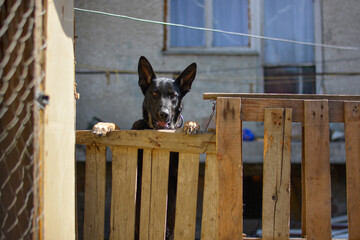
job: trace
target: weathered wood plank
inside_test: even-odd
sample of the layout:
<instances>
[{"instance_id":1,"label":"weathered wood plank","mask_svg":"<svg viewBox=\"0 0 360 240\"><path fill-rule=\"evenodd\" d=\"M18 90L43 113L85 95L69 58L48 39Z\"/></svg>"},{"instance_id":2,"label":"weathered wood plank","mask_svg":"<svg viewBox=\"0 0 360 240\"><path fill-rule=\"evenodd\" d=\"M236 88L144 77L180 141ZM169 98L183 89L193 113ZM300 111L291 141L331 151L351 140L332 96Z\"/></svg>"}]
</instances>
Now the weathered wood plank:
<instances>
[{"instance_id":1,"label":"weathered wood plank","mask_svg":"<svg viewBox=\"0 0 360 240\"><path fill-rule=\"evenodd\" d=\"M32 125L33 112L40 112L43 123L42 129L37 129L32 133L42 135L42 142L34 142L34 152L37 148L42 160L39 177L42 181L40 200L43 207L40 212L40 216L33 219L41 220L39 228L31 225L32 231L39 231L41 239L75 239L75 196L76 191L75 178L76 173L75 166L75 149L74 138L76 111L76 104L74 96L75 73L74 38L74 1L58 1L54 0L42 1L5 1L1 4L1 61L1 69L3 69L7 53L11 53L9 61L13 63L6 66L14 67L13 77L9 81L10 85L8 89L18 94L17 100L11 104L7 114L25 103L35 100L34 91L42 91L51 99L51 103L47 104L45 109L31 108L30 122ZM16 115L14 119L19 118L22 124L17 124L9 133L15 130L18 135L22 129L21 141L17 135L15 139L16 144L26 143L25 135L33 132L27 127L24 113L30 114L29 109L24 108L20 115ZM31 213L20 209L29 206L32 201L32 194L27 196L23 206L13 206L11 210L16 209L20 223L10 232L17 231L22 224L22 216ZM43 31L41 49L46 45L43 50L35 49L30 45L34 42L32 32ZM3 96L5 79L13 73L1 73L1 98L4 96L9 97L8 92ZM41 67L41 76L47 76L36 81L32 69ZM11 19L13 12L15 16L9 26L14 32L3 32L6 28L6 19ZM43 22L43 26L38 26L30 23L38 17ZM24 89L15 79L24 79ZM4 132L3 117L1 117L1 136ZM42 13L38 16L34 16L34 11L39 8ZM12 50L5 53L4 44L11 44L7 50ZM1 110L7 109L2 100L0 106ZM2 141L1 154L6 145ZM5 217L1 212L1 217L3 223ZM4 10L9 14L6 18L4 14ZM22 164L28 161L25 157ZM29 97L25 97L30 89ZM10 239L18 239L13 235ZM28 193L25 187L22 191ZM31 60L37 55L37 59ZM38 88L38 84L44 86ZM35 177L33 181L39 181ZM20 203L18 198L16 204ZM17 8L15 4L20 4ZM25 152L25 156L30 153ZM4 168L3 161L1 167ZM30 87L34 84L34 88Z\"/></svg>"},{"instance_id":2,"label":"weathered wood plank","mask_svg":"<svg viewBox=\"0 0 360 240\"><path fill-rule=\"evenodd\" d=\"M306 214L306 231L307 239L311 240L314 239L331 239L331 186L330 171L329 148L329 127L328 100L304 100L304 124L305 146L304 150L305 156L305 182Z\"/></svg>"},{"instance_id":3,"label":"weathered wood plank","mask_svg":"<svg viewBox=\"0 0 360 240\"><path fill-rule=\"evenodd\" d=\"M152 150L150 149L144 149L143 152L142 174L141 191L141 201L140 218L139 239L142 240L148 240L149 238L150 211L151 189L151 182L152 160Z\"/></svg>"},{"instance_id":4,"label":"weathered wood plank","mask_svg":"<svg viewBox=\"0 0 360 240\"><path fill-rule=\"evenodd\" d=\"M243 121L264 121L264 108L293 108L293 122L304 122L304 100L296 99L265 99L243 98L242 101L242 106L241 115ZM343 101L329 101L329 122L344 122L343 111Z\"/></svg>"},{"instance_id":5,"label":"weathered wood plank","mask_svg":"<svg viewBox=\"0 0 360 240\"><path fill-rule=\"evenodd\" d=\"M153 240L164 239L165 235L166 221L166 213L168 184L169 170L169 162L170 152L166 150L158 149L154 149L152 159L151 186L150 216L149 235L149 239Z\"/></svg>"},{"instance_id":6,"label":"weathered wood plank","mask_svg":"<svg viewBox=\"0 0 360 240\"><path fill-rule=\"evenodd\" d=\"M360 102L344 102L345 122L345 132L346 154L346 161L347 183L347 209L348 215L349 237L350 240L360 239L360 203L359 205L360 197Z\"/></svg>"},{"instance_id":7,"label":"weathered wood plank","mask_svg":"<svg viewBox=\"0 0 360 240\"><path fill-rule=\"evenodd\" d=\"M242 215L243 206L242 169L242 125L240 113L241 113L241 98L217 98L216 139L217 144L216 148L217 152L218 168L218 235L219 239L242 239L243 222Z\"/></svg>"},{"instance_id":8,"label":"weathered wood plank","mask_svg":"<svg viewBox=\"0 0 360 240\"><path fill-rule=\"evenodd\" d=\"M178 203L176 206L176 218L175 224L174 239L185 240L191 240L195 239L196 216L197 194L198 187L199 167L199 162L200 158L199 154L183 153L179 153L178 179L177 186L177 191L176 202Z\"/></svg>"},{"instance_id":9,"label":"weathered wood plank","mask_svg":"<svg viewBox=\"0 0 360 240\"><path fill-rule=\"evenodd\" d=\"M104 146L88 145L86 149L86 160L85 191L84 214L84 227L83 229L84 239L104 239L104 227L105 205L105 192L106 170L106 147Z\"/></svg>"},{"instance_id":10,"label":"weathered wood plank","mask_svg":"<svg viewBox=\"0 0 360 240\"><path fill-rule=\"evenodd\" d=\"M262 238L252 237L245 237L242 239L247 240L262 240ZM303 237L305 238L289 238L289 240L307 240L307 238ZM344 240L342 239L338 239L334 238L331 240Z\"/></svg>"},{"instance_id":11,"label":"weathered wood plank","mask_svg":"<svg viewBox=\"0 0 360 240\"><path fill-rule=\"evenodd\" d=\"M306 164L305 159L305 133L304 128L305 130L304 123L302 123L302 146L301 164L301 190L302 194L301 196L302 200L301 205L301 221L302 237L306 237L306 193L305 174L305 168Z\"/></svg>"},{"instance_id":12,"label":"weathered wood plank","mask_svg":"<svg viewBox=\"0 0 360 240\"><path fill-rule=\"evenodd\" d=\"M264 160L263 183L263 197L262 220L262 239L289 239L290 219L290 183L291 149L291 131L292 113L291 109L275 108L277 109L265 109L264 134Z\"/></svg>"},{"instance_id":13,"label":"weathered wood plank","mask_svg":"<svg viewBox=\"0 0 360 240\"><path fill-rule=\"evenodd\" d=\"M76 143L79 144L87 144L86 145L94 143L100 144L108 146L112 145L116 145L140 148L145 148L168 149L171 151L197 153L204 153L205 151L209 153L215 153L215 149L216 145L215 140L215 133L210 132L191 135L176 132L169 130L165 131L145 130L119 130L109 133L108 136L100 138L94 136L91 131L78 130L76 133Z\"/></svg>"},{"instance_id":14,"label":"weathered wood plank","mask_svg":"<svg viewBox=\"0 0 360 240\"><path fill-rule=\"evenodd\" d=\"M338 100L342 101L347 100L360 101L360 95L346 95L312 94L289 94L267 93L204 93L203 95L203 99L206 100L214 100L219 97L230 97L251 98L260 98L270 99L268 98L277 99L300 99L304 100L317 99Z\"/></svg>"},{"instance_id":15,"label":"weathered wood plank","mask_svg":"<svg viewBox=\"0 0 360 240\"><path fill-rule=\"evenodd\" d=\"M218 94L210 93L204 93L204 99L216 99L217 97L224 96L233 97L237 96L242 98L242 109L241 114L243 121L264 121L264 108L293 108L293 122L303 122L304 118L303 107L303 101L306 99L328 99L329 113L329 122L344 122L344 113L343 102L346 100L352 100L359 99L360 96L346 95L326 95L292 94L244 94L222 93Z\"/></svg>"},{"instance_id":16,"label":"weathered wood plank","mask_svg":"<svg viewBox=\"0 0 360 240\"><path fill-rule=\"evenodd\" d=\"M111 208L110 239L116 240L120 239L133 239L135 235L135 219L136 191L137 165L137 155L138 151L136 148L132 148L115 146L111 146L112 156L113 154L112 163L112 185Z\"/></svg>"},{"instance_id":17,"label":"weathered wood plank","mask_svg":"<svg viewBox=\"0 0 360 240\"><path fill-rule=\"evenodd\" d=\"M203 205L202 222L201 231L201 239L206 240L213 240L217 239L217 230L218 222L217 224L218 196L218 178L217 161L216 154L207 154L205 164L205 177L204 184Z\"/></svg>"}]
</instances>

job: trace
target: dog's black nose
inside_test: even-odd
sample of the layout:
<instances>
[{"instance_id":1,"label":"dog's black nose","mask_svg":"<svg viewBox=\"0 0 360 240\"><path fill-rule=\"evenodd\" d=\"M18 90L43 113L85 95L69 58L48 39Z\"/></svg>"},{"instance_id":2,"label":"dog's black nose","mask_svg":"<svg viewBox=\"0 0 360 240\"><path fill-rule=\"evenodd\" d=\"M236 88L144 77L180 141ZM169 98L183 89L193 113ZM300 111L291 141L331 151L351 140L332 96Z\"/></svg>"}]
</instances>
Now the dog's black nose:
<instances>
[{"instance_id":1,"label":"dog's black nose","mask_svg":"<svg viewBox=\"0 0 360 240\"><path fill-rule=\"evenodd\" d=\"M169 111L165 109L163 111L162 109L159 113L160 118L165 121L168 121L169 113Z\"/></svg>"}]
</instances>

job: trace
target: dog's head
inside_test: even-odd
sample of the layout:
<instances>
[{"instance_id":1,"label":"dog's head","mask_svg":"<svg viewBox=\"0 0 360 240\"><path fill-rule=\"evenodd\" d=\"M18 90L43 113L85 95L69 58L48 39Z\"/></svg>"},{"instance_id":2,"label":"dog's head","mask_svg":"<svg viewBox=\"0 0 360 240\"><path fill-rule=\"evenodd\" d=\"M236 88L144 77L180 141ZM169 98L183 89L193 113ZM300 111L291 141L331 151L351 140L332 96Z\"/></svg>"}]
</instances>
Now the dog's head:
<instances>
[{"instance_id":1,"label":"dog's head","mask_svg":"<svg viewBox=\"0 0 360 240\"><path fill-rule=\"evenodd\" d=\"M180 115L182 108L182 98L190 91L193 80L194 81L196 73L196 63L193 63L186 68L179 76L176 80L168 78L157 78L148 60L142 56L139 60L138 68L139 80L139 85L144 95L143 110L143 119L146 121L150 128L159 129L174 129L180 120Z\"/></svg>"}]
</instances>

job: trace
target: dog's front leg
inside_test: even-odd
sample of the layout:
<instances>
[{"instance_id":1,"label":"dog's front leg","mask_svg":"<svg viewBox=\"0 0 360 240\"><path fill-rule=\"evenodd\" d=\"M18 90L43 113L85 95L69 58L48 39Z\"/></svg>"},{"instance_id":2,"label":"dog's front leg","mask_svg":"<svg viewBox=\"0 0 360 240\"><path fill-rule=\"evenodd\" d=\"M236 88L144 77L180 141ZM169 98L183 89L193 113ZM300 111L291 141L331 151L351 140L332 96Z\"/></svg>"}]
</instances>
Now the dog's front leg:
<instances>
[{"instance_id":1,"label":"dog's front leg","mask_svg":"<svg viewBox=\"0 0 360 240\"><path fill-rule=\"evenodd\" d=\"M107 135L110 132L114 130L120 130L120 129L115 123L103 122L97 122L99 123L95 124L92 130L93 131L92 133L97 136L99 137L103 137Z\"/></svg>"},{"instance_id":2,"label":"dog's front leg","mask_svg":"<svg viewBox=\"0 0 360 240\"><path fill-rule=\"evenodd\" d=\"M184 124L183 132L186 134L197 134L200 130L200 126L197 122L193 121L189 121Z\"/></svg>"}]
</instances>

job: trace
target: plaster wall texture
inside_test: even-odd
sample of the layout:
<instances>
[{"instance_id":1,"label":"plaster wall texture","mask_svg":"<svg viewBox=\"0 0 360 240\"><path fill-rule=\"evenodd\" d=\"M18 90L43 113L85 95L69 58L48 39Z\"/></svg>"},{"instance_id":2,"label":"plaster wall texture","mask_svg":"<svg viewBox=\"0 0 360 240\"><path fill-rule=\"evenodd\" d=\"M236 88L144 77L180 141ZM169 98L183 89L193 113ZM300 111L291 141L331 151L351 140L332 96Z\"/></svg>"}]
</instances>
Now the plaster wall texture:
<instances>
[{"instance_id":1,"label":"plaster wall texture","mask_svg":"<svg viewBox=\"0 0 360 240\"><path fill-rule=\"evenodd\" d=\"M344 45L349 46L360 47L359 38L360 40L360 2L356 0L345 1L327 0L322 0L323 41L325 44ZM344 50L328 49L323 49L324 72L360 72L360 50ZM324 78L325 86L325 91L330 94L349 94L360 95L360 75L355 76L338 76L334 77L330 76Z\"/></svg>"}]
</instances>

